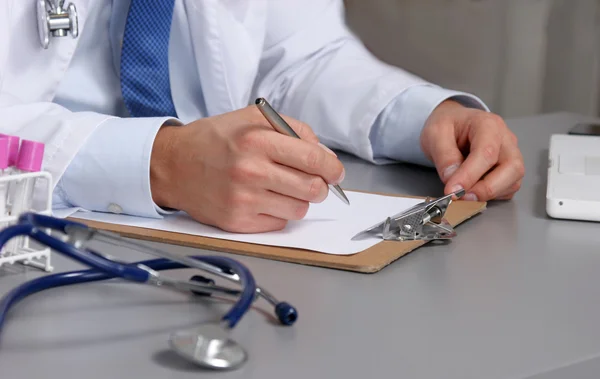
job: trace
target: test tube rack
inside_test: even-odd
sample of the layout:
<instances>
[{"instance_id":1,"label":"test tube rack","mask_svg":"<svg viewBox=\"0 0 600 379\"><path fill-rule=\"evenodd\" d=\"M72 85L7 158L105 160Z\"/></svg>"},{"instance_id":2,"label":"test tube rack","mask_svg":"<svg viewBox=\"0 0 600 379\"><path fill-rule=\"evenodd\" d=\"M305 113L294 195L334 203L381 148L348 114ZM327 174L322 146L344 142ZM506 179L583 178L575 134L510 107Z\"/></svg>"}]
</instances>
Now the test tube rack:
<instances>
[{"instance_id":1,"label":"test tube rack","mask_svg":"<svg viewBox=\"0 0 600 379\"><path fill-rule=\"evenodd\" d=\"M34 204L32 209L25 210L25 212L33 212L50 216L52 215L52 177L48 172L42 171L37 172L13 173L6 175L0 176L0 189L3 185L8 189L5 215L0 215L0 230L16 223L21 214L12 214L11 209L15 196L21 196L22 194L11 193L10 189L15 188L20 181L27 180L35 181L34 186L34 197L41 186L38 186L40 180L45 180L46 182L44 197L39 197L44 200L41 205ZM27 236L20 236L12 239L6 243L0 252L0 269L3 265L19 263L49 272L53 270L51 263L51 252L50 248L44 247L36 247L37 243L33 241Z\"/></svg>"}]
</instances>

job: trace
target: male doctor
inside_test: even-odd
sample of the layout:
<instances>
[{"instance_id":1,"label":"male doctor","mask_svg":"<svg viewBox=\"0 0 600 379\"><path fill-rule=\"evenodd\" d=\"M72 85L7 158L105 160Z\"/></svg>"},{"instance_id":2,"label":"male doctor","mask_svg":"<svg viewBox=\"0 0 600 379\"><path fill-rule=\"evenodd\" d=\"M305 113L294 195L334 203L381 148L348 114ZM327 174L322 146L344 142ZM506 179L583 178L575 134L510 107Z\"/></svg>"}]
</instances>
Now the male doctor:
<instances>
[{"instance_id":1,"label":"male doctor","mask_svg":"<svg viewBox=\"0 0 600 379\"><path fill-rule=\"evenodd\" d=\"M464 187L467 200L510 199L519 188L525 170L517 142L500 117L493 115L476 96L442 88L375 59L345 27L342 0L72 0L78 9L79 37L53 37L47 50L39 43L34 0L3 0L0 5L0 108L1 132L46 143L44 166L54 177L53 199L55 208L80 209L154 217L182 209L201 222L235 232L260 232L283 228L287 221L303 218L310 203L323 201L328 194L327 183L344 183L344 166L327 147L348 152L378 165L398 161L435 166L447 193ZM252 104L256 97L265 97L305 140L299 140L276 133Z\"/></svg>"}]
</instances>

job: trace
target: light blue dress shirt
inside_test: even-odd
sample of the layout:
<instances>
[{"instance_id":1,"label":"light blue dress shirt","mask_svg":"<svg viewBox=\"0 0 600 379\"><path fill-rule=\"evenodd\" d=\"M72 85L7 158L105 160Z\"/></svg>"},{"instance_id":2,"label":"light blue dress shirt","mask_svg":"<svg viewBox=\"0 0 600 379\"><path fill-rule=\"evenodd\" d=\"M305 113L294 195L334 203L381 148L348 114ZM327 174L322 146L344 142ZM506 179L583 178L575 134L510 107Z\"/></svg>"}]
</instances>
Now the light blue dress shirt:
<instances>
[{"instance_id":1,"label":"light blue dress shirt","mask_svg":"<svg viewBox=\"0 0 600 379\"><path fill-rule=\"evenodd\" d=\"M180 114L178 120L167 118L128 118L120 91L119 68L121 44L129 3L125 0L97 0L96 15L87 19L86 32L79 36L80 40L71 64L60 86L54 101L72 111L90 111L117 116L105 122L92 134L71 163L57 185L53 198L55 208L79 207L87 210L120 213L157 218L168 212L153 203L150 185L150 157L154 139L160 127L166 123L187 123L207 115L201 91L197 90L202 84L200 78L191 75L185 83L171 83L172 92L182 91L188 95L189 102L184 107L187 111ZM387 106L377 119L370 136L376 161L382 163L401 161L431 166L431 162L427 160L420 148L419 138L422 129L431 112L444 100L453 99L469 107L488 110L485 104L475 96L458 91L453 91L433 85L419 85L406 90ZM170 48L177 51L178 58L170 69L195 73L190 36L186 25L187 21L180 11L174 14ZM402 134L397 132L397 125L404 125Z\"/></svg>"}]
</instances>

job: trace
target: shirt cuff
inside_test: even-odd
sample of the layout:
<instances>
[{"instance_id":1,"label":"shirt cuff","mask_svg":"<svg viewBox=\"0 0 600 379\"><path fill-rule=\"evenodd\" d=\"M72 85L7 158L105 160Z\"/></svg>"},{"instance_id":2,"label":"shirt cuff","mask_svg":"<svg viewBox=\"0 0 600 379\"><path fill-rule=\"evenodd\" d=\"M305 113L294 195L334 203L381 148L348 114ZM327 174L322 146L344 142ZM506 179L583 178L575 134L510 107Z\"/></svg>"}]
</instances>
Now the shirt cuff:
<instances>
[{"instance_id":1,"label":"shirt cuff","mask_svg":"<svg viewBox=\"0 0 600 379\"><path fill-rule=\"evenodd\" d=\"M179 120L171 118L114 118L106 121L91 135L70 164L56 186L55 192L59 194L64 204L90 211L118 213L144 217L159 218L174 211L159 208L153 200L150 183L150 161L153 144L157 133L163 125L181 125Z\"/></svg>"},{"instance_id":2,"label":"shirt cuff","mask_svg":"<svg viewBox=\"0 0 600 379\"><path fill-rule=\"evenodd\" d=\"M372 143L375 160L384 163L390 161L399 161L427 166L432 166L433 162L427 159L420 146L420 138L421 132L433 110L445 100L454 100L466 107L490 111L483 101L477 97L467 93L445 89L431 84L412 86L404 91L391 102L378 117L372 129L370 137Z\"/></svg>"}]
</instances>

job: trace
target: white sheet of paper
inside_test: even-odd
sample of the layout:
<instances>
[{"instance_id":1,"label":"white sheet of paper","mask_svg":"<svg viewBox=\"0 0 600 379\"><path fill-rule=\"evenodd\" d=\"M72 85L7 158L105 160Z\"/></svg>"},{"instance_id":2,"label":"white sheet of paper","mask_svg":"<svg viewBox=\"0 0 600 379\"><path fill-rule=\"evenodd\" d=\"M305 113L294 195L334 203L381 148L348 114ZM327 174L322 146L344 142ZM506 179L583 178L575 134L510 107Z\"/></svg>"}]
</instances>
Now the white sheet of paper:
<instances>
[{"instance_id":1,"label":"white sheet of paper","mask_svg":"<svg viewBox=\"0 0 600 379\"><path fill-rule=\"evenodd\" d=\"M153 219L107 213L89 212L77 212L71 217L108 223L139 227L208 237L266 245L305 249L329 254L348 255L358 253L379 243L381 239L375 237L352 241L352 237L363 230L422 201L423 200L398 197L394 197L345 191L350 201L350 206L343 203L335 195L330 193L327 199L319 204L312 204L304 219L297 221L290 221L283 230L273 232L250 234L229 233L217 228L198 223L182 212L167 216L163 219Z\"/></svg>"}]
</instances>

